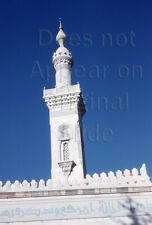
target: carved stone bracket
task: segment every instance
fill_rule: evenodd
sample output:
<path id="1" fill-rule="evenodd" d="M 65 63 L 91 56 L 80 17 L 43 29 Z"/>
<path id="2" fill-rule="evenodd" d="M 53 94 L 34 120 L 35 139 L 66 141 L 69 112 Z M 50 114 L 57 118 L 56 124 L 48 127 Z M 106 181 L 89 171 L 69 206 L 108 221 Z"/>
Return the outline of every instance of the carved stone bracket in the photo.
<path id="1" fill-rule="evenodd" d="M 62 161 L 64 162 L 60 162 L 58 163 L 59 167 L 63 170 L 62 171 L 66 177 L 68 177 L 72 171 L 72 170 L 75 165 L 74 161 Z"/>

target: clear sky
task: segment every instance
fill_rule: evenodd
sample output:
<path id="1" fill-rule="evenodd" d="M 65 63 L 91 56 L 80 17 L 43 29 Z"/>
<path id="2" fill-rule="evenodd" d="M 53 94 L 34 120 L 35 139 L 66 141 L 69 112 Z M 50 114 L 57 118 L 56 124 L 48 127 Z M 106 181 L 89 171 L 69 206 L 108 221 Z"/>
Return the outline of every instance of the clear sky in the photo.
<path id="1" fill-rule="evenodd" d="M 86 104 L 87 113 L 84 117 L 84 139 L 87 171 L 89 174 L 121 170 L 141 167 L 142 163 L 146 163 L 149 175 L 152 176 L 152 65 L 152 1 L 148 1 L 96 0 L 92 1 L 82 0 L 73 1 L 33 0 L 28 1 L 18 0 L 6 0 L 1 2 L 0 11 L 0 93 L 0 179 L 4 182 L 9 179 L 13 183 L 17 178 L 19 181 L 36 179 L 37 181 L 42 178 L 46 180 L 50 178 L 51 166 L 49 119 L 48 111 L 43 100 L 43 88 L 53 88 L 55 71 L 52 66 L 52 54 L 57 48 L 55 37 L 58 31 L 58 18 L 62 17 L 64 30 L 67 35 L 67 47 L 72 53 L 74 61 L 72 72 L 73 85 L 79 81 Z"/>

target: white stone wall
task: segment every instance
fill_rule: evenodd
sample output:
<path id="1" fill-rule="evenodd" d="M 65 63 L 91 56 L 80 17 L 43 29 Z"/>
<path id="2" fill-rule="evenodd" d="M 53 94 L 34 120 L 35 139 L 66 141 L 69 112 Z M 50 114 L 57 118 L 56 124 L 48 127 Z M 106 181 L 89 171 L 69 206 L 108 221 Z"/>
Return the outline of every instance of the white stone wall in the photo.
<path id="1" fill-rule="evenodd" d="M 64 225 L 66 224 L 71 225 L 85 225 L 83 224 L 92 225 L 130 225 L 147 225 L 152 224 L 152 192 L 140 192 L 136 193 L 126 193 L 104 194 L 64 196 L 26 198 L 4 199 L 0 199 L 0 224 L 19 225 L 59 225 L 57 224 Z"/>
<path id="2" fill-rule="evenodd" d="M 59 129 L 62 125 L 68 126 L 68 135 L 67 140 L 69 151 L 69 159 L 70 161 L 74 161 L 76 165 L 73 169 L 72 174 L 71 172 L 70 178 L 77 179 L 78 177 L 82 179 L 83 178 L 84 178 L 83 170 L 82 149 L 80 134 L 79 119 L 77 109 L 73 107 L 74 108 L 62 110 L 61 112 L 50 113 L 51 127 L 51 144 L 52 164 L 52 170 L 51 172 L 53 181 L 54 180 L 59 180 L 63 181 L 64 178 L 62 170 L 57 163 L 63 161 L 62 157 L 61 156 L 62 147 L 62 143 L 65 139 L 60 138 Z"/>
<path id="3" fill-rule="evenodd" d="M 72 161 L 74 165 L 68 178 L 70 182 L 71 181 L 84 178 L 84 169 L 82 144 L 81 131 L 80 132 L 81 126 L 81 122 L 82 116 L 81 111 L 83 107 L 80 110 L 80 101 L 82 101 L 80 86 L 79 83 L 75 85 L 71 85 L 59 88 L 44 90 L 44 98 L 49 110 L 49 115 L 51 138 L 51 154 L 52 162 L 51 175 L 53 180 L 58 180 L 62 182 L 67 178 L 60 167 L 58 163 L 65 161 Z M 65 141 L 68 145 L 68 152 L 69 157 L 68 160 L 64 160 L 62 154 L 63 156 L 62 146 Z M 61 127 L 67 127 L 66 132 Z"/>

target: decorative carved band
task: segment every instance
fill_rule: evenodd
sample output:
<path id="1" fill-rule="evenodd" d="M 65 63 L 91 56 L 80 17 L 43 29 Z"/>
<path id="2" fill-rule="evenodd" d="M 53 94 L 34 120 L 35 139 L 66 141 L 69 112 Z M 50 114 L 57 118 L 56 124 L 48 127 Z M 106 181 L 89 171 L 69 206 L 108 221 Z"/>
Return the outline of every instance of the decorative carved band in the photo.
<path id="1" fill-rule="evenodd" d="M 70 58 L 65 57 L 67 58 L 62 57 L 64 58 L 56 58 L 53 62 L 54 67 L 55 67 L 60 64 L 66 64 L 71 66 L 72 68 L 73 62 Z"/>
<path id="2" fill-rule="evenodd" d="M 65 52 L 54 53 L 53 56 L 53 64 L 55 68 L 58 64 L 67 64 L 71 65 L 71 68 L 73 64 L 72 55 L 70 52 L 65 51 Z"/>
<path id="3" fill-rule="evenodd" d="M 68 94 L 55 96 L 45 97 L 44 95 L 45 102 L 48 108 L 50 109 L 63 108 L 65 105 L 65 107 L 69 105 L 72 106 L 70 105 L 78 104 L 78 106 L 80 111 L 84 111 L 85 113 L 85 107 L 83 101 L 83 99 L 80 93 L 70 93 Z"/>

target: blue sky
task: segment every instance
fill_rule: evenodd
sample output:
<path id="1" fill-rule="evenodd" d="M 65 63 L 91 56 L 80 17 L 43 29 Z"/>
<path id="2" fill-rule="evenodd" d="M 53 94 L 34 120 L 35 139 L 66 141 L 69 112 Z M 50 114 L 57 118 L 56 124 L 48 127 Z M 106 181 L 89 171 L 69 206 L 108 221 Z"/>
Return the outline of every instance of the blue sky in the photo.
<path id="1" fill-rule="evenodd" d="M 152 43 L 152 31 L 151 27 L 152 21 L 152 1 L 124 1 L 114 0 L 101 1 L 97 0 L 91 1 L 82 0 L 73 1 L 33 0 L 29 1 L 17 0 L 10 1 L 6 0 L 1 3 L 0 12 L 0 26 L 1 30 L 0 41 L 0 56 L 1 60 L 0 67 L 0 99 L 1 103 L 0 112 L 0 180 L 13 182 L 17 179 L 21 181 L 34 179 L 38 180 L 42 178 L 46 180 L 50 178 L 51 168 L 49 119 L 48 112 L 43 100 L 43 88 L 53 88 L 55 71 L 52 66 L 52 54 L 57 48 L 55 37 L 58 31 L 58 18 L 62 17 L 64 30 L 67 35 L 67 48 L 72 52 L 74 63 L 72 74 L 73 84 L 79 81 L 86 104 L 87 112 L 84 118 L 84 139 L 87 171 L 89 174 L 120 170 L 136 168 L 140 168 L 142 163 L 146 163 L 149 175 L 152 176 L 152 97 L 152 90 L 151 86 L 152 78 Z"/>

